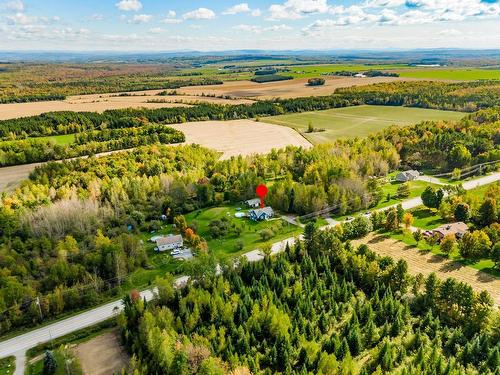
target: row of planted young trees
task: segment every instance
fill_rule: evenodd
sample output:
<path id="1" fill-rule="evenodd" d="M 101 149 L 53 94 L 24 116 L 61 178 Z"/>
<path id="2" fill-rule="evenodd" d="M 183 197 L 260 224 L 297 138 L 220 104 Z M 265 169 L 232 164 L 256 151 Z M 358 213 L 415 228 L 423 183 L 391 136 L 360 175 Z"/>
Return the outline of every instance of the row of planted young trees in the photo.
<path id="1" fill-rule="evenodd" d="M 184 288 L 174 289 L 171 278 L 160 280 L 156 298 L 147 304 L 134 293 L 124 299 L 125 310 L 119 319 L 123 339 L 132 356 L 131 369 L 138 374 L 156 373 L 169 374 L 373 374 L 391 373 L 404 374 L 494 374 L 500 364 L 500 337 L 497 332 L 500 316 L 492 308 L 493 302 L 487 293 L 476 294 L 470 286 L 451 279 L 441 281 L 433 274 L 427 277 L 409 275 L 405 261 L 394 262 L 391 258 L 378 256 L 364 245 L 354 249 L 337 230 L 318 231 L 311 222 L 305 228 L 304 239 L 274 259 L 268 256 L 261 262 L 249 263 L 241 261 L 223 266 L 221 276 L 215 273 L 216 263 L 207 256 L 197 260 L 204 272 L 193 273 L 193 280 Z"/>

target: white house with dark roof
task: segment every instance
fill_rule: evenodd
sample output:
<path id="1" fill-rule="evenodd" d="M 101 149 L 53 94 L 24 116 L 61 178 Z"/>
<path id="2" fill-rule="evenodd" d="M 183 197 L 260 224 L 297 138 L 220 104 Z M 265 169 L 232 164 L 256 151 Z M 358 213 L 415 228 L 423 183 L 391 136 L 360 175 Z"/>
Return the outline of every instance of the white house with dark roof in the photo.
<path id="1" fill-rule="evenodd" d="M 160 252 L 171 250 L 178 249 L 183 247 L 183 239 L 181 235 L 176 235 L 170 234 L 170 235 L 162 237 L 156 239 L 156 243 L 157 247 Z"/>
<path id="2" fill-rule="evenodd" d="M 261 208 L 250 210 L 248 213 L 249 218 L 254 221 L 258 221 L 267 220 L 273 217 L 274 216 L 274 212 L 272 208 L 270 207 L 263 207 L 265 208 Z"/>
<path id="3" fill-rule="evenodd" d="M 260 198 L 255 198 L 247 200 L 246 199 L 245 203 L 248 207 L 257 208 L 259 207 L 261 202 Z"/>
<path id="4" fill-rule="evenodd" d="M 402 182 L 406 182 L 416 180 L 420 175 L 420 173 L 418 171 L 414 170 L 407 170 L 409 171 L 404 171 L 397 174 L 396 179 L 397 181 Z"/>

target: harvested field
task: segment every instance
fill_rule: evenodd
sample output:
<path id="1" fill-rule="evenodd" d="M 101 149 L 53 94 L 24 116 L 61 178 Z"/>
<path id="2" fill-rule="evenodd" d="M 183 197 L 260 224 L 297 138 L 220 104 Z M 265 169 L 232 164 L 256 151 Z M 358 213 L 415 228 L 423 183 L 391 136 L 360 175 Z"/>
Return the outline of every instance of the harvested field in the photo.
<path id="1" fill-rule="evenodd" d="M 128 356 L 119 343 L 118 332 L 112 331 L 103 334 L 82 344 L 77 345 L 74 350 L 75 354 L 79 359 L 83 370 L 83 374 L 87 375 L 99 375 L 120 374 L 122 369 L 127 367 L 129 360 Z"/>
<path id="2" fill-rule="evenodd" d="M 158 96 L 157 94 L 163 90 L 149 90 L 147 91 L 128 92 L 126 96 L 120 96 L 120 93 L 82 95 L 68 97 L 66 100 L 23 103 L 0 104 L 0 120 L 36 115 L 47 112 L 54 111 L 82 111 L 101 112 L 112 109 L 135 108 L 141 107 L 148 108 L 160 108 L 181 106 L 185 106 L 199 102 L 223 104 L 246 104 L 254 102 L 246 99 L 239 100 L 235 100 L 201 96 L 201 92 L 199 95 L 180 95 Z M 153 103 L 147 101 L 159 101 Z"/>
<path id="3" fill-rule="evenodd" d="M 239 155 L 248 155 L 258 153 L 266 153 L 270 151 L 274 148 L 282 148 L 290 145 L 301 146 L 307 148 L 311 147 L 310 143 L 294 130 L 286 127 L 249 120 L 235 120 L 233 121 L 215 121 L 193 122 L 175 125 L 171 125 L 176 129 L 182 131 L 186 137 L 186 143 L 192 143 L 201 145 L 222 152 L 222 157 L 226 158 Z"/>
<path id="4" fill-rule="evenodd" d="M 500 306 L 500 279 L 462 264 L 425 251 L 419 250 L 400 241 L 381 235 L 372 233 L 362 239 L 353 241 L 353 245 L 367 244 L 374 251 L 383 256 L 389 256 L 397 260 L 402 259 L 408 263 L 408 269 L 411 274 L 416 274 L 420 273 L 427 275 L 433 272 L 441 279 L 444 280 L 451 277 L 457 280 L 471 285 L 474 290 L 478 292 L 485 290 L 490 294 L 493 299 L 496 306 Z"/>
<path id="5" fill-rule="evenodd" d="M 289 98 L 309 96 L 320 96 L 332 94 L 335 89 L 345 87 L 374 84 L 375 83 L 388 82 L 404 80 L 414 80 L 410 78 L 386 77 L 360 78 L 346 77 L 325 77 L 325 84 L 321 86 L 307 86 L 308 78 L 266 83 L 261 84 L 249 81 L 238 81 L 226 82 L 221 85 L 199 86 L 184 87 L 177 90 L 179 92 L 188 95 L 212 94 L 219 95 L 228 95 L 232 97 L 260 99 L 283 98 Z"/>

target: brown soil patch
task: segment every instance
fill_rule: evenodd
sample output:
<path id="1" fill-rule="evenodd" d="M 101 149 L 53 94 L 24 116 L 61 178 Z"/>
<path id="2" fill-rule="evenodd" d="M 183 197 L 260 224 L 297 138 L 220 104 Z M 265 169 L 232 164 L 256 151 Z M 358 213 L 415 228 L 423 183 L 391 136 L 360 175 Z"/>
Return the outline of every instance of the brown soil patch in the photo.
<path id="1" fill-rule="evenodd" d="M 293 129 L 281 126 L 248 120 L 235 120 L 233 121 L 214 121 L 192 122 L 171 126 L 185 133 L 186 139 L 186 143 L 191 143 L 198 144 L 222 152 L 222 158 L 228 158 L 232 156 L 258 154 L 270 152 L 274 148 L 283 148 L 289 145 L 300 146 L 308 149 L 312 145 L 303 137 Z"/>
<path id="2" fill-rule="evenodd" d="M 77 345 L 74 350 L 75 354 L 79 359 L 82 367 L 84 375 L 101 375 L 120 374 L 122 369 L 128 367 L 129 358 L 119 343 L 118 332 L 112 331 L 103 334 L 82 344 Z"/>
<path id="3" fill-rule="evenodd" d="M 360 240 L 353 241 L 354 245 L 367 244 L 374 251 L 383 256 L 389 256 L 397 260 L 402 259 L 408 263 L 408 269 L 411 274 L 416 274 L 420 273 L 427 275 L 433 272 L 440 278 L 444 280 L 451 277 L 457 280 L 471 285 L 474 290 L 478 292 L 485 290 L 490 294 L 494 301 L 495 305 L 500 305 L 500 279 L 493 276 L 458 263 L 433 254 L 429 252 L 422 251 L 397 240 L 373 233 Z"/>
<path id="4" fill-rule="evenodd" d="M 202 93 L 220 95 L 228 95 L 233 97 L 237 97 L 259 99 L 284 98 L 289 98 L 309 96 L 318 96 L 329 95 L 333 93 L 335 89 L 345 87 L 365 85 L 384 82 L 401 81 L 414 80 L 405 78 L 392 77 L 355 78 L 351 77 L 325 77 L 325 84 L 321 86 L 307 86 L 308 79 L 306 78 L 266 83 L 257 83 L 250 81 L 238 81 L 226 82 L 221 85 L 199 86 L 184 87 L 177 90 L 178 92 L 189 95 L 193 94 L 198 95 Z"/>

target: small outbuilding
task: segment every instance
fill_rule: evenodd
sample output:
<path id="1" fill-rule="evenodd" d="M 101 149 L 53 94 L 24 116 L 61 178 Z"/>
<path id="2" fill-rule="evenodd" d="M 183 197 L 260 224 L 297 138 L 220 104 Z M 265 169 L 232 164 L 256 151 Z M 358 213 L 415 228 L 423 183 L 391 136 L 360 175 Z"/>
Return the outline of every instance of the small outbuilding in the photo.
<path id="1" fill-rule="evenodd" d="M 397 174 L 396 179 L 396 181 L 402 182 L 406 182 L 416 180 L 420 175 L 420 173 L 416 170 L 407 170 L 409 171 L 404 171 Z"/>
<path id="2" fill-rule="evenodd" d="M 274 212 L 272 208 L 270 207 L 263 207 L 265 208 L 260 208 L 252 210 L 251 209 L 248 213 L 249 218 L 254 221 L 260 221 L 267 220 L 273 217 L 274 216 Z"/>
<path id="3" fill-rule="evenodd" d="M 156 244 L 159 252 L 160 251 L 161 252 L 170 250 L 179 249 L 183 247 L 183 239 L 181 235 L 176 235 L 170 234 L 170 235 L 162 237 L 156 239 Z"/>
<path id="4" fill-rule="evenodd" d="M 255 198 L 247 200 L 246 199 L 245 203 L 248 207 L 257 208 L 259 207 L 261 202 L 260 198 Z"/>
<path id="5" fill-rule="evenodd" d="M 356 78 L 365 78 L 368 77 L 364 74 L 362 73 L 358 73 L 353 76 Z"/>
<path id="6" fill-rule="evenodd" d="M 458 239 L 460 239 L 468 230 L 468 225 L 462 222 L 456 222 L 454 223 L 446 224 L 438 227 L 433 230 L 432 233 L 438 235 L 440 239 L 441 239 L 448 235 L 453 235 Z"/>

